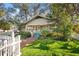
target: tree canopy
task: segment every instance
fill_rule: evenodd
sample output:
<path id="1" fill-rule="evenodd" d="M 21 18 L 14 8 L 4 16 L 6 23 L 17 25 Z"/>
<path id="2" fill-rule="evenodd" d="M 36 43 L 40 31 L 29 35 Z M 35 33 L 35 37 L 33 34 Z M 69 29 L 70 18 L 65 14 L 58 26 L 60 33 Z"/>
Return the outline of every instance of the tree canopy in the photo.
<path id="1" fill-rule="evenodd" d="M 0 29 L 5 30 L 9 30 L 11 27 L 9 23 L 1 20 L 0 23 Z"/>
<path id="2" fill-rule="evenodd" d="M 72 22 L 76 17 L 73 16 L 78 15 L 78 9 L 75 7 L 78 7 L 78 4 L 51 4 L 51 10 L 52 14 L 51 18 L 54 19 L 59 19 L 60 23 L 58 23 L 57 28 L 57 30 L 63 32 L 64 37 L 65 39 L 70 36 L 72 32 L 73 24 Z"/>
<path id="3" fill-rule="evenodd" d="M 5 15 L 5 11 L 2 9 L 0 9 L 0 17 L 4 16 Z"/>

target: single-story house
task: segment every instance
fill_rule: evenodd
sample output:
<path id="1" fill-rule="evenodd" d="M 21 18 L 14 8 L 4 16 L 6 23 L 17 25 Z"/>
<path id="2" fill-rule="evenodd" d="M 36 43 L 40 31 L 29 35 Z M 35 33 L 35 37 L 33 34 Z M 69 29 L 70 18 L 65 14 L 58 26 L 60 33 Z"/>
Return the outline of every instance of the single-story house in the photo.
<path id="1" fill-rule="evenodd" d="M 54 20 L 52 23 L 51 20 L 51 19 L 47 17 L 44 17 L 40 15 L 35 15 L 37 16 L 34 16 L 29 20 L 25 23 L 25 31 L 29 31 L 29 32 L 33 33 L 37 31 L 39 31 L 43 29 L 45 29 L 50 30 L 53 23 L 54 24 L 55 24 Z"/>

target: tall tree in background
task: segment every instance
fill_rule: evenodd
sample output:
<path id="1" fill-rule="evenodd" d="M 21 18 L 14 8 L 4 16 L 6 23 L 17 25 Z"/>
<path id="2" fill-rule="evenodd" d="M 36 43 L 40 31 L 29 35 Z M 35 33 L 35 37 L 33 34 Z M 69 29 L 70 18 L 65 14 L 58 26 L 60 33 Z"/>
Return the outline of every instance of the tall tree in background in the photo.
<path id="1" fill-rule="evenodd" d="M 60 22 L 57 27 L 59 27 L 56 29 L 60 29 L 57 31 L 61 31 L 63 33 L 64 37 L 64 39 L 66 39 L 71 35 L 73 26 L 72 23 L 72 22 L 75 18 L 75 14 L 76 16 L 78 14 L 77 9 L 77 5 L 79 4 L 51 4 L 51 9 L 52 15 L 52 19 L 58 19 Z"/>
<path id="2" fill-rule="evenodd" d="M 11 27 L 9 23 L 2 20 L 0 20 L 0 29 L 5 30 L 3 31 L 7 30 L 10 30 Z"/>
<path id="3" fill-rule="evenodd" d="M 5 11 L 2 9 L 0 9 L 0 17 L 4 16 L 5 15 Z"/>
<path id="4" fill-rule="evenodd" d="M 13 7 L 20 9 L 20 15 L 23 16 L 25 16 L 27 21 L 28 8 L 28 4 L 26 3 L 15 3 L 11 5 L 15 6 Z M 23 14 L 24 15 L 22 15 L 22 14 Z"/>
<path id="5" fill-rule="evenodd" d="M 29 4 L 29 13 L 31 16 L 44 13 L 46 10 L 49 10 L 49 5 L 51 4 L 43 3 L 45 4 L 41 3 L 37 3 L 33 4 Z"/>

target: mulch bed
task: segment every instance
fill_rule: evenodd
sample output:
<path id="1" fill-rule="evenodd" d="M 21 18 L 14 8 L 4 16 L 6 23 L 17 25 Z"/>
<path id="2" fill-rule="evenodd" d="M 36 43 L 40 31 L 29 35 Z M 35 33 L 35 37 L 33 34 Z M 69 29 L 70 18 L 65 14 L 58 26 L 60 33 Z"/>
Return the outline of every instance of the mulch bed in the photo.
<path id="1" fill-rule="evenodd" d="M 27 43 L 28 44 L 30 44 L 36 39 L 33 37 L 29 37 L 31 38 L 23 39 L 20 44 L 21 48 L 25 47 Z"/>

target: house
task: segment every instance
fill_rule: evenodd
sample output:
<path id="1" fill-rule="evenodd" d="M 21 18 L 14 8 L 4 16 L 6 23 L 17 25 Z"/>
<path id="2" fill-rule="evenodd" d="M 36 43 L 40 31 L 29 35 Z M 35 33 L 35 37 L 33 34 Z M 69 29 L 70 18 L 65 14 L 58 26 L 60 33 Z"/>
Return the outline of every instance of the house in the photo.
<path id="1" fill-rule="evenodd" d="M 0 56 L 20 56 L 20 44 L 21 40 L 20 42 L 20 36 L 18 35 L 19 36 L 15 36 L 14 32 L 12 31 L 8 32 L 0 32 Z"/>
<path id="2" fill-rule="evenodd" d="M 42 31 L 40 30 L 45 29 L 50 30 L 52 25 L 52 24 L 56 23 L 53 21 L 52 23 L 50 18 L 39 15 L 36 15 L 34 16 L 29 20 L 25 23 L 25 31 L 29 31 L 29 32 L 33 33 L 37 31 Z"/>

